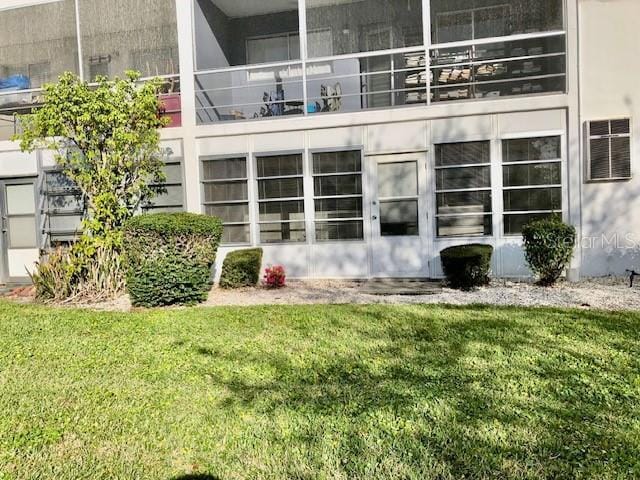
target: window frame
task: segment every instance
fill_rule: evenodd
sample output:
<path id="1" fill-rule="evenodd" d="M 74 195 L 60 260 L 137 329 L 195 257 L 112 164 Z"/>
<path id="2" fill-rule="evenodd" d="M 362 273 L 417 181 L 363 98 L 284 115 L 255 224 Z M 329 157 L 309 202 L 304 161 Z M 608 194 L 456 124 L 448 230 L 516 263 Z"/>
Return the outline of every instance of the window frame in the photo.
<path id="1" fill-rule="evenodd" d="M 85 205 L 82 210 L 67 211 L 63 212 L 52 211 L 49 207 L 49 197 L 50 193 L 47 186 L 47 176 L 53 174 L 64 174 L 63 168 L 56 166 L 43 168 L 42 173 L 43 177 L 42 182 L 41 194 L 44 198 L 42 215 L 44 219 L 42 232 L 48 246 L 53 241 L 64 243 L 73 243 L 82 232 L 79 230 L 74 232 L 66 231 L 54 231 L 51 227 L 50 216 L 61 217 L 81 216 L 81 221 L 85 217 L 87 208 L 86 203 L 86 199 L 82 199 Z M 80 188 L 76 187 L 64 192 L 59 191 L 53 193 L 53 196 L 58 196 L 73 195 L 79 193 L 82 195 Z M 69 236 L 73 235 L 76 238 L 69 240 L 55 240 L 52 236 L 57 235 Z"/>
<path id="2" fill-rule="evenodd" d="M 506 216 L 545 214 L 551 215 L 558 214 L 564 218 L 565 206 L 565 155 L 564 151 L 565 147 L 564 132 L 543 132 L 539 133 L 531 132 L 526 132 L 515 135 L 509 135 L 503 136 L 498 139 L 500 146 L 499 168 L 501 181 L 500 199 L 502 207 L 500 223 L 502 227 L 502 236 L 505 238 L 518 238 L 522 236 L 522 233 L 506 233 L 505 223 Z M 558 158 L 546 160 L 534 160 L 505 162 L 504 142 L 516 140 L 527 140 L 540 139 L 542 138 L 558 138 L 560 145 L 560 154 Z M 504 167 L 518 165 L 541 165 L 543 164 L 558 164 L 560 169 L 560 184 L 554 184 L 528 185 L 518 186 L 506 186 L 504 183 Z M 545 189 L 559 189 L 560 193 L 560 209 L 542 210 L 530 210 L 506 211 L 504 204 L 504 194 L 506 191 L 529 190 L 543 190 Z"/>
<path id="3" fill-rule="evenodd" d="M 312 235 L 313 243 L 317 245 L 326 245 L 346 243 L 367 243 L 368 232 L 365 220 L 367 216 L 366 203 L 367 194 L 366 189 L 368 175 L 366 171 L 365 162 L 366 158 L 363 146 L 346 146 L 344 147 L 333 147 L 309 149 L 309 165 L 308 169 L 312 191 L 310 202 L 313 207 L 311 221 Z M 314 172 L 314 155 L 326 153 L 344 153 L 347 152 L 357 152 L 360 157 L 360 172 L 342 172 L 339 174 L 320 174 L 316 175 Z M 341 198 L 361 198 L 362 202 L 362 217 L 343 217 L 336 219 L 317 219 L 316 212 L 315 204 L 316 200 L 329 199 L 338 199 Z M 329 196 L 316 196 L 315 187 L 315 178 L 325 176 L 347 176 L 350 175 L 359 175 L 361 183 L 361 193 L 357 195 Z M 354 222 L 358 221 L 362 222 L 362 238 L 318 240 L 317 235 L 316 223 L 330 223 L 335 221 L 344 222 Z"/>
<path id="4" fill-rule="evenodd" d="M 585 183 L 594 183 L 625 182 L 634 179 L 634 151 L 633 144 L 634 124 L 632 115 L 625 117 L 615 117 L 604 119 L 599 119 L 587 120 L 584 125 L 585 148 L 586 154 L 586 165 L 585 172 L 586 176 Z M 609 167 L 609 171 L 612 172 L 612 161 L 611 140 L 615 138 L 628 138 L 630 144 L 629 167 L 630 173 L 628 177 L 616 177 L 610 176 L 607 178 L 592 178 L 591 165 L 592 154 L 591 145 L 591 140 L 598 139 L 609 139 L 609 154 L 608 159 Z M 629 121 L 629 133 L 625 134 L 591 135 L 590 128 L 593 123 L 606 122 L 611 126 L 611 123 L 618 121 Z"/>
<path id="5" fill-rule="evenodd" d="M 223 222 L 223 227 L 227 225 L 234 226 L 244 226 L 249 228 L 247 242 L 221 242 L 221 247 L 245 246 L 252 245 L 253 222 L 251 216 L 252 203 L 250 171 L 250 165 L 251 157 L 246 153 L 240 153 L 234 154 L 233 153 L 226 155 L 203 155 L 199 156 L 199 172 L 201 200 L 201 206 L 205 215 L 207 205 L 221 205 L 236 204 L 241 205 L 246 204 L 249 212 L 249 222 Z M 218 161 L 234 159 L 239 159 L 241 158 L 245 159 L 245 168 L 246 178 L 221 179 L 205 180 L 204 169 L 205 162 Z M 246 182 L 247 188 L 247 200 L 219 201 L 206 202 L 205 184 L 237 182 Z"/>
<path id="6" fill-rule="evenodd" d="M 254 210 L 254 219 L 251 225 L 255 225 L 255 241 L 257 245 L 264 246 L 293 245 L 303 245 L 307 243 L 309 239 L 309 232 L 307 226 L 307 222 L 309 218 L 305 197 L 306 191 L 306 180 L 308 173 L 306 169 L 305 154 L 304 148 L 294 150 L 268 151 L 254 152 L 251 158 L 251 171 L 253 175 L 252 186 L 254 193 L 251 203 Z M 258 158 L 264 158 L 286 156 L 293 156 L 299 154 L 301 163 L 302 170 L 299 175 L 288 175 L 265 177 L 259 176 L 258 167 Z M 260 205 L 264 203 L 287 202 L 294 202 L 296 201 L 301 202 L 303 206 L 303 214 L 304 218 L 300 220 L 276 221 L 260 221 Z M 302 197 L 282 197 L 266 199 L 260 199 L 260 195 L 259 182 L 265 180 L 286 179 L 299 178 L 302 180 Z M 283 224 L 285 223 L 291 224 L 300 223 L 304 226 L 304 234 L 305 238 L 302 240 L 287 240 L 267 242 L 262 241 L 261 236 L 261 225 L 268 225 Z M 251 196 L 251 190 L 249 190 L 249 196 Z"/>
<path id="7" fill-rule="evenodd" d="M 182 201 L 180 205 L 175 204 L 169 205 L 154 205 L 153 202 L 158 198 L 164 195 L 158 195 L 145 204 L 141 209 L 146 213 L 158 213 L 172 209 L 178 209 L 181 211 L 186 211 L 186 194 L 185 163 L 184 154 L 180 155 L 172 156 L 163 156 L 164 167 L 179 166 L 180 172 L 180 183 L 164 181 L 164 182 L 151 184 L 152 186 L 167 187 L 180 187 L 181 191 Z"/>
<path id="8" fill-rule="evenodd" d="M 438 240 L 484 239 L 488 239 L 495 238 L 496 234 L 495 222 L 496 210 L 495 192 L 496 186 L 493 181 L 493 142 L 491 138 L 482 137 L 484 138 L 466 139 L 462 141 L 454 141 L 440 142 L 432 144 L 433 154 L 433 207 L 434 211 L 433 216 L 433 239 Z M 475 192 L 489 192 L 491 201 L 491 208 L 489 212 L 460 214 L 442 214 L 438 213 L 438 195 L 444 193 L 472 193 Z M 438 146 L 445 145 L 465 144 L 468 143 L 487 143 L 489 150 L 488 161 L 483 163 L 442 166 L 437 166 L 437 150 Z M 489 172 L 489 187 L 456 189 L 437 189 L 437 172 L 440 170 L 445 170 L 469 168 L 488 168 Z M 491 220 L 491 233 L 451 235 L 440 235 L 438 225 L 439 218 L 454 218 L 457 217 L 489 217 Z"/>

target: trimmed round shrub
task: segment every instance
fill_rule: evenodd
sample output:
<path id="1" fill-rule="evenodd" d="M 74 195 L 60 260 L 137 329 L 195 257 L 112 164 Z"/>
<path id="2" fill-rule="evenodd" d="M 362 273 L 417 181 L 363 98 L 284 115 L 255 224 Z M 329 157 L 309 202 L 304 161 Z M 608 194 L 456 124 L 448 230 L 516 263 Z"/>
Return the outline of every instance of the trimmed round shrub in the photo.
<path id="1" fill-rule="evenodd" d="M 476 244 L 465 245 L 450 247 L 440 252 L 442 267 L 448 283 L 452 288 L 468 290 L 488 284 L 490 279 L 491 260 L 494 248 L 490 245 Z"/>
<path id="2" fill-rule="evenodd" d="M 225 258 L 223 263 L 219 285 L 222 288 L 228 289 L 254 286 L 258 283 L 261 271 L 263 251 L 261 248 L 253 248 L 234 251 L 230 252 Z"/>
<path id="3" fill-rule="evenodd" d="M 523 227 L 523 233 L 525 257 L 530 269 L 539 277 L 538 284 L 544 286 L 550 286 L 556 283 L 570 262 L 573 256 L 576 237 L 576 231 L 574 226 L 565 223 L 557 216 L 531 221 Z"/>
<path id="4" fill-rule="evenodd" d="M 211 268 L 214 263 L 223 228 L 220 219 L 209 216 L 187 213 L 161 213 L 136 216 L 127 222 L 124 228 L 124 246 L 127 271 L 127 287 L 133 306 L 151 307 L 178 304 L 192 304 L 205 301 L 212 284 Z"/>

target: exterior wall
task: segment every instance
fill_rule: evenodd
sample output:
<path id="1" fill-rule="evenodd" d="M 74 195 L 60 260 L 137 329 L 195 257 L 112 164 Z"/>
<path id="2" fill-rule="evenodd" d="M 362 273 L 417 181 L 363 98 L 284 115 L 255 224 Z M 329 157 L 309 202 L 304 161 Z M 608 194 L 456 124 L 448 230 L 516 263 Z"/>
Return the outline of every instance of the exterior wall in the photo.
<path id="1" fill-rule="evenodd" d="M 276 132 L 261 132 L 270 122 L 212 127 L 199 127 L 197 131 L 207 134 L 197 139 L 197 157 L 246 155 L 252 162 L 255 154 L 279 152 L 304 151 L 308 166 L 310 152 L 320 149 L 363 149 L 364 240 L 318 243 L 309 239 L 305 244 L 260 244 L 253 224 L 251 245 L 264 248 L 266 264 L 284 264 L 291 277 L 331 278 L 335 277 L 362 278 L 381 276 L 419 276 L 437 278 L 442 276 L 438 252 L 450 246 L 474 242 L 488 243 L 495 247 L 493 270 L 498 277 L 526 277 L 530 275 L 524 261 L 520 237 L 502 235 L 502 168 L 501 139 L 557 135 L 563 138 L 563 185 L 567 184 L 572 166 L 567 160 L 567 117 L 565 108 L 511 112 L 522 99 L 504 103 L 496 102 L 480 107 L 494 113 L 449 117 L 428 116 L 425 108 L 420 109 L 421 121 L 411 118 L 414 112 L 376 112 L 387 120 L 371 124 L 371 114 L 337 115 L 330 120 L 344 125 L 340 127 L 322 128 L 312 124 L 324 120 L 315 118 L 305 122 L 276 121 L 281 130 L 285 122 L 292 130 Z M 433 145 L 440 143 L 478 141 L 491 140 L 494 236 L 439 238 L 435 237 L 435 192 Z M 426 184 L 420 193 L 421 199 L 426 208 L 419 220 L 424 223 L 418 242 L 407 246 L 396 244 L 403 254 L 394 256 L 381 251 L 372 227 L 372 203 L 377 200 L 373 189 L 376 158 L 383 155 L 411 155 L 416 152 L 425 153 L 421 169 L 426 172 Z M 250 247 L 250 244 L 222 248 L 216 264 L 217 274 L 226 254 L 233 249 Z M 563 188 L 563 211 L 568 212 L 568 188 Z M 306 197 L 312 196 L 313 184 L 306 183 Z M 402 271 L 402 265 L 419 265 L 413 269 Z M 561 106 L 567 99 L 557 98 L 552 101 Z M 200 213 L 202 207 L 192 205 L 190 210 Z M 312 200 L 305 216 L 309 216 L 314 204 Z M 224 134 L 214 135 L 216 130 L 226 130 Z M 380 262 L 387 267 L 380 272 Z M 535 103 L 535 99 L 524 100 Z M 379 260 L 381 255 L 387 262 Z"/>
<path id="2" fill-rule="evenodd" d="M 632 19 L 640 19 L 640 3 L 636 0 L 616 0 L 605 2 L 598 0 L 580 0 L 580 119 L 583 127 L 587 121 L 630 117 L 632 121 L 632 179 L 628 181 L 591 183 L 584 182 L 582 190 L 583 274 L 587 276 L 616 275 L 624 274 L 625 269 L 640 268 L 640 169 L 640 93 L 637 80 L 640 75 L 640 46 L 636 24 Z M 587 150 L 583 147 L 583 159 Z"/>
<path id="3" fill-rule="evenodd" d="M 630 238 L 640 243 L 640 225 L 634 225 L 634 213 L 640 205 L 640 181 L 637 177 L 640 154 L 640 101 L 634 83 L 640 67 L 636 60 L 640 51 L 633 25 L 627 19 L 640 16 L 640 4 L 635 0 L 567 0 L 567 93 L 446 103 L 350 113 L 339 113 L 197 126 L 195 113 L 194 54 L 192 15 L 193 2 L 186 0 L 176 0 L 182 104 L 182 127 L 163 130 L 162 139 L 181 141 L 184 159 L 185 204 L 188 211 L 203 212 L 200 176 L 200 156 L 208 155 L 254 154 L 296 150 L 304 152 L 307 169 L 313 149 L 362 148 L 364 161 L 363 197 L 365 240 L 357 242 L 342 242 L 264 245 L 266 263 L 284 263 L 293 277 L 369 277 L 378 274 L 376 243 L 371 225 L 375 160 L 382 156 L 392 154 L 424 155 L 420 161 L 426 171 L 421 199 L 425 211 L 419 244 L 397 249 L 403 254 L 394 258 L 411 265 L 424 276 L 442 276 L 438 252 L 451 245 L 480 241 L 492 244 L 496 250 L 493 267 L 496 276 L 523 277 L 529 274 L 524 262 L 520 238 L 502 235 L 501 139 L 541 135 L 561 135 L 563 140 L 563 208 L 565 219 L 577 227 L 581 241 L 572 266 L 575 273 L 590 276 L 623 273 L 625 268 L 640 267 L 640 251 L 636 248 L 615 248 L 607 243 L 613 234 L 622 242 Z M 438 142 L 489 140 L 492 146 L 493 222 L 494 236 L 438 239 L 435 232 L 434 156 L 432 147 Z M 587 120 L 629 117 L 634 118 L 633 173 L 637 175 L 631 181 L 611 183 L 589 183 L 585 181 L 583 125 Z M 31 155 L 19 154 L 17 144 L 0 141 L 0 178 L 38 175 L 42 168 L 52 164 L 51 156 L 43 152 Z M 11 275 L 19 275 L 36 260 L 38 251 L 11 254 L 8 265 Z M 217 270 L 228 251 L 237 247 L 223 247 L 218 258 Z M 313 191 L 313 182 L 306 175 L 305 191 Z M 394 262 L 389 258 L 379 263 L 391 267 Z M 306 199 L 307 212 L 313 206 L 313 199 Z M 254 224 L 252 245 L 258 244 Z M 307 229 L 313 228 L 312 220 L 307 220 Z"/>

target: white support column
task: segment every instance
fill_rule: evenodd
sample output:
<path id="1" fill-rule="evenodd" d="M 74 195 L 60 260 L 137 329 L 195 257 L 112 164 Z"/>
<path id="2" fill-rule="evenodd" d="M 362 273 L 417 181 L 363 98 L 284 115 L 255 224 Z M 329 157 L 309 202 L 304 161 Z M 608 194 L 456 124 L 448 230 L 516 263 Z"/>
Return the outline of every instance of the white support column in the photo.
<path id="1" fill-rule="evenodd" d="M 582 263 L 582 250 L 581 246 L 582 234 L 582 189 L 584 178 L 584 168 L 580 106 L 579 22 L 578 0 L 567 0 L 566 7 L 567 57 L 567 89 L 569 100 L 569 104 L 567 112 L 567 148 L 566 177 L 568 196 L 568 221 L 577 229 L 577 244 L 569 275 L 570 280 L 578 280 Z"/>
<path id="2" fill-rule="evenodd" d="M 199 213 L 202 208 L 200 182 L 199 174 L 200 170 L 195 135 L 196 121 L 195 82 L 194 76 L 195 68 L 193 19 L 193 0 L 176 0 L 176 6 L 179 56 L 183 139 L 185 180 L 185 206 L 187 211 Z"/>

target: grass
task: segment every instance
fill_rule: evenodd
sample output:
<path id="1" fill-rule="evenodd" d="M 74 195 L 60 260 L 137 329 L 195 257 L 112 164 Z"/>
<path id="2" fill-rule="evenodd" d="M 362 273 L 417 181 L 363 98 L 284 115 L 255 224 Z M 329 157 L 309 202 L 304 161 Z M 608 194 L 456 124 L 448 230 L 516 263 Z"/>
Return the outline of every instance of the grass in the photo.
<path id="1" fill-rule="evenodd" d="M 418 306 L 333 306 L 190 309 L 141 312 L 132 314 L 100 313 L 0 303 L 0 479 L 114 479 L 459 479 L 492 478 L 537 479 L 623 479 L 640 477 L 640 314 L 543 309 Z"/>

